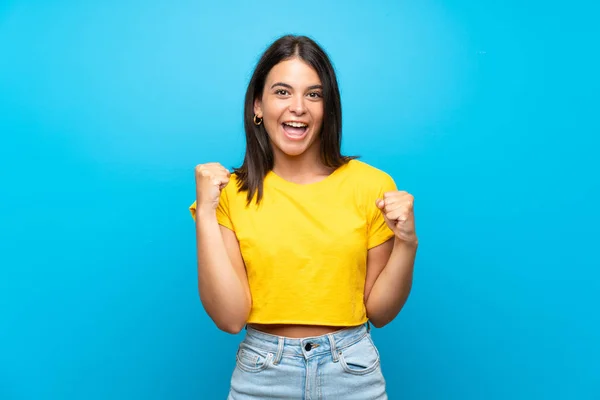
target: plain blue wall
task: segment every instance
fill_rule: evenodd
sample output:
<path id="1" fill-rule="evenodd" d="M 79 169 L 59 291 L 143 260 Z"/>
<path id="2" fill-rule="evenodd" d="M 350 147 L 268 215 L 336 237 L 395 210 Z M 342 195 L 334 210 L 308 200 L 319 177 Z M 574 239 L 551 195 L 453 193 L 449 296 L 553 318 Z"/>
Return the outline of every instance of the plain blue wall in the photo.
<path id="1" fill-rule="evenodd" d="M 339 73 L 344 113 L 344 151 L 391 173 L 400 187 L 416 195 L 417 224 L 421 241 L 412 296 L 400 316 L 386 328 L 374 331 L 392 399 L 600 399 L 600 307 L 598 121 L 598 32 L 593 3 L 440 1 L 398 2 L 248 2 L 162 1 L 31 2 L 3 0 L 0 9 L 0 399 L 223 399 L 226 395 L 239 337 L 219 332 L 201 308 L 196 285 L 194 226 L 187 208 L 194 198 L 193 167 L 200 162 L 219 161 L 229 167 L 240 163 L 244 147 L 241 114 L 245 86 L 257 57 L 268 43 L 283 33 L 304 33 L 318 40 L 329 52 Z"/>

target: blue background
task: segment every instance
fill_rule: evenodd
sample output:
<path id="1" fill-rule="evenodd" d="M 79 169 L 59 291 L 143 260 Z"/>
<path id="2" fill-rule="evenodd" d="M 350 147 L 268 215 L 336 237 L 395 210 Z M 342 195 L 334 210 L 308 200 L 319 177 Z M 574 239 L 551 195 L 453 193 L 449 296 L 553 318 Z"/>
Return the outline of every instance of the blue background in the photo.
<path id="1" fill-rule="evenodd" d="M 260 52 L 280 34 L 309 34 L 327 49 L 337 68 L 343 97 L 344 151 L 391 173 L 400 188 L 415 195 L 420 246 L 412 295 L 397 320 L 375 333 L 391 399 L 600 399 L 600 307 L 598 119 L 599 66 L 597 11 L 593 3 L 440 1 L 398 2 L 252 2 L 158 1 L 32 2 L 3 0 L 0 11 L 0 399 L 223 399 L 226 395 L 239 337 L 218 331 L 203 310 L 197 294 L 194 226 L 187 207 L 194 199 L 194 165 L 215 160 L 229 167 L 241 163 L 244 145 L 241 114 L 245 87 Z"/>

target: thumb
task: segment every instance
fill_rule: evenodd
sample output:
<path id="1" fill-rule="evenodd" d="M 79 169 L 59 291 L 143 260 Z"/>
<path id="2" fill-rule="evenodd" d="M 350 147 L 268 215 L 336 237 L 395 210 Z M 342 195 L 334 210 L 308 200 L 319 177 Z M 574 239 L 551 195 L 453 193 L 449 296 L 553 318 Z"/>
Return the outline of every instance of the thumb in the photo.
<path id="1" fill-rule="evenodd" d="M 376 201 L 376 205 L 380 210 L 384 210 L 383 209 L 385 205 L 385 204 L 384 200 L 380 199 L 377 199 Z"/>

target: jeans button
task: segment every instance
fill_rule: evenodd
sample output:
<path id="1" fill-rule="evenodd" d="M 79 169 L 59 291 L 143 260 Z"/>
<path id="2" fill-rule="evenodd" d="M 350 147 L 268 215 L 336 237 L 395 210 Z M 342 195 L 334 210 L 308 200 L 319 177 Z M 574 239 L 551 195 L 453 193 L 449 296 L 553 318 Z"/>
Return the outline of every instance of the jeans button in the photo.
<path id="1" fill-rule="evenodd" d="M 306 351 L 310 351 L 312 348 L 312 347 L 311 343 L 307 343 L 304 348 L 305 348 Z"/>

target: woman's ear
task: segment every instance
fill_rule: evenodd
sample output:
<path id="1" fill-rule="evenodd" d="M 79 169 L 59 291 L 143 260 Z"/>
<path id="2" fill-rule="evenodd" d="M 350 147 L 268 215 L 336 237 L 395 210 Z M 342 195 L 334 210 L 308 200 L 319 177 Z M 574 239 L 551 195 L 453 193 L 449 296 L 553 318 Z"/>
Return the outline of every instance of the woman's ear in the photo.
<path id="1" fill-rule="evenodd" d="M 257 98 L 254 102 L 254 113 L 257 117 L 262 118 L 263 113 L 262 110 L 262 104 L 261 100 Z"/>

